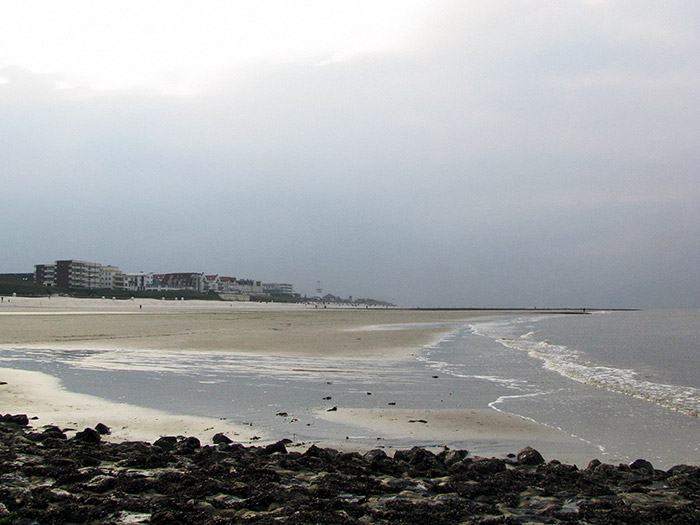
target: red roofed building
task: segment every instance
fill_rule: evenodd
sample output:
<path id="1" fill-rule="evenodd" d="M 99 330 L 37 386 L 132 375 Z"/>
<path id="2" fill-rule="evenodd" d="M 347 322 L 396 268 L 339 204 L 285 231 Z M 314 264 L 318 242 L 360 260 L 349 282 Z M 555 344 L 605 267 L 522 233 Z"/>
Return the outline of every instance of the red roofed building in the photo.
<path id="1" fill-rule="evenodd" d="M 204 291 L 204 284 L 205 278 L 203 273 L 169 273 L 164 275 L 159 288 L 162 290 L 191 290 L 200 292 Z"/>
<path id="2" fill-rule="evenodd" d="M 204 291 L 212 291 L 217 292 L 221 291 L 221 281 L 218 275 L 205 275 L 203 284 L 204 286 Z"/>
<path id="3" fill-rule="evenodd" d="M 219 278 L 220 286 L 220 291 L 225 292 L 235 292 L 239 291 L 237 287 L 237 282 L 236 278 L 227 276 L 222 276 Z"/>

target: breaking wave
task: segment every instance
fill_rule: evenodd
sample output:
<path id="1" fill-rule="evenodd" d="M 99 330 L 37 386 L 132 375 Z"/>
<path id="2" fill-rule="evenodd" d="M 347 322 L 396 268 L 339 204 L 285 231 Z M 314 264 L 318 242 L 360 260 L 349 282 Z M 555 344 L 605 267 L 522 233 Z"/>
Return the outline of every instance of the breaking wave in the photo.
<path id="1" fill-rule="evenodd" d="M 545 368 L 575 381 L 610 391 L 649 401 L 666 408 L 700 418 L 700 389 L 691 387 L 660 383 L 639 379 L 636 370 L 629 368 L 618 368 L 590 361 L 582 352 L 564 345 L 558 345 L 546 340 L 538 341 L 533 336 L 537 333 L 532 331 L 518 336 L 514 331 L 518 323 L 524 320 L 520 319 L 515 323 L 502 321 L 478 323 L 470 325 L 473 334 L 491 338 L 503 346 L 528 353 L 532 357 L 543 361 Z M 529 323 L 539 320 L 530 318 Z"/>

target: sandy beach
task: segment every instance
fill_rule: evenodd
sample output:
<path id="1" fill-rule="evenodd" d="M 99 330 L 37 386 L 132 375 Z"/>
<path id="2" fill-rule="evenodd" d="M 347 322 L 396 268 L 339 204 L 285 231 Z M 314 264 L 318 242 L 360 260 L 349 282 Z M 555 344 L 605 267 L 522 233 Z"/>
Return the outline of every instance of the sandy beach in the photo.
<path id="1" fill-rule="evenodd" d="M 316 308 L 307 305 L 141 300 L 114 301 L 110 299 L 32 298 L 5 298 L 0 307 L 0 348 L 97 349 L 101 350 L 178 351 L 222 352 L 260 356 L 293 356 L 320 359 L 405 359 L 469 319 L 508 312 L 478 311 L 428 311 L 389 309 Z M 42 373 L 0 368 L 0 379 L 8 384 L 0 388 L 1 411 L 39 416 L 32 424 L 39 427 L 50 424 L 81 430 L 101 422 L 113 428 L 112 440 L 139 439 L 152 441 L 163 435 L 194 435 L 207 442 L 215 433 L 222 432 L 241 442 L 248 442 L 254 437 L 265 439 L 264 433 L 253 427 L 234 425 L 216 418 L 185 416 L 124 404 L 107 402 L 101 398 L 67 392 L 57 379 Z M 319 415 L 322 419 L 356 427 L 359 433 L 370 431 L 379 436 L 449 443 L 457 437 L 478 441 L 485 452 L 490 446 L 495 453 L 507 452 L 504 447 L 513 446 L 515 451 L 531 442 L 572 453 L 582 444 L 565 434 L 522 419 L 492 410 L 428 411 L 408 408 L 376 410 L 349 408 Z M 346 448 L 367 449 L 366 445 L 346 442 Z"/>
<path id="2" fill-rule="evenodd" d="M 156 300 L 122 301 L 60 298 L 42 299 L 13 298 L 0 305 L 0 346 L 74 348 L 225 351 L 250 354 L 325 357 L 370 357 L 375 358 L 402 357 L 437 338 L 451 328 L 439 324 L 460 322 L 487 314 L 479 311 L 428 311 L 387 309 L 341 308 L 317 309 L 311 306 L 290 304 L 234 303 L 199 301 L 160 301 Z"/>

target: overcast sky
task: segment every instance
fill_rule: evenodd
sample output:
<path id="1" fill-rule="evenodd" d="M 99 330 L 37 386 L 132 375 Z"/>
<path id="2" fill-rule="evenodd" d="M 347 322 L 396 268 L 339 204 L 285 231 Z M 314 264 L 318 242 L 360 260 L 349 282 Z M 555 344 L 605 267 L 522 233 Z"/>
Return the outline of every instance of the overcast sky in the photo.
<path id="1" fill-rule="evenodd" d="M 390 300 L 405 306 L 536 306 L 643 307 L 700 306 L 700 4 L 696 1 L 596 0 L 312 1 L 0 1 L 0 272 L 31 272 L 35 264 L 70 258 L 118 265 L 123 271 L 194 271 L 293 283 L 298 292 L 312 294 L 319 280 L 325 292 Z"/>

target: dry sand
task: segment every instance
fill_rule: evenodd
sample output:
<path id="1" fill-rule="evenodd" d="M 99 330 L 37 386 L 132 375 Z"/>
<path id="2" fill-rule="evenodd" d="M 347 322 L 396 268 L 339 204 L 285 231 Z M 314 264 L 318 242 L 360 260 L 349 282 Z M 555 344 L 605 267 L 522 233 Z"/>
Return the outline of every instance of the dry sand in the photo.
<path id="1" fill-rule="evenodd" d="M 6 298 L 0 305 L 0 347 L 34 347 L 72 349 L 122 349 L 220 351 L 262 355 L 282 355 L 327 358 L 404 358 L 471 318 L 508 312 L 478 311 L 426 311 L 391 309 L 316 308 L 305 305 L 180 301 L 50 298 Z M 99 398 L 66 392 L 55 378 L 35 372 L 0 369 L 0 380 L 9 383 L 0 387 L 0 411 L 40 416 L 33 426 L 50 424 L 81 429 L 102 422 L 113 428 L 112 440 L 142 439 L 152 441 L 163 435 L 194 435 L 208 441 L 215 433 L 222 432 L 245 443 L 257 432 L 252 427 L 238 427 L 216 419 L 175 415 L 128 405 L 107 402 Z M 472 439 L 493 449 L 517 441 L 552 445 L 547 450 L 567 450 L 582 443 L 564 434 L 518 417 L 487 410 L 462 410 L 434 411 L 395 409 L 370 410 L 339 409 L 337 413 L 323 413 L 319 417 L 353 426 L 378 436 L 447 443 Z M 349 441 L 346 448 L 355 448 Z"/>
<path id="2" fill-rule="evenodd" d="M 0 346 L 100 349 L 188 350 L 223 351 L 257 354 L 326 357 L 401 357 L 429 343 L 451 328 L 431 323 L 455 323 L 486 314 L 478 311 L 428 311 L 359 308 L 317 309 L 304 305 L 211 302 L 205 301 L 163 301 L 153 300 L 123 301 L 59 298 L 48 299 L 13 298 L 0 304 Z M 392 330 L 385 329 L 384 325 L 392 325 Z"/>

